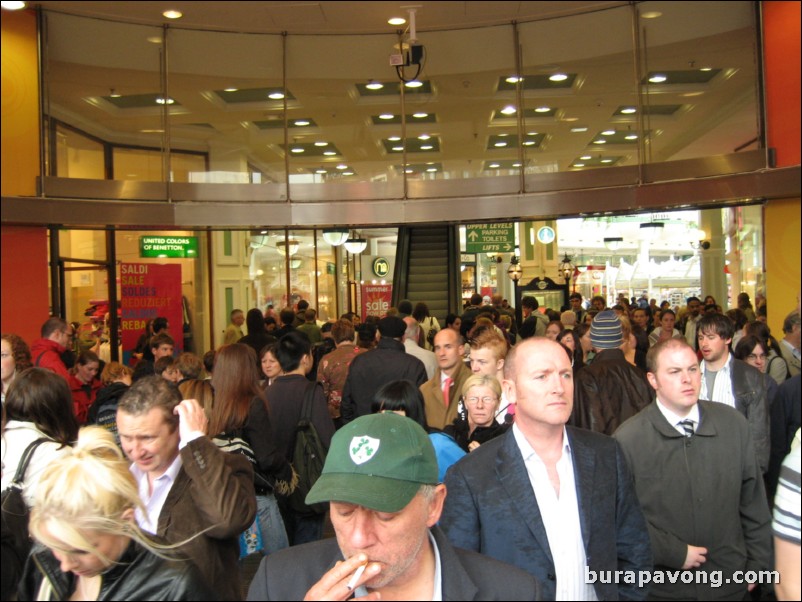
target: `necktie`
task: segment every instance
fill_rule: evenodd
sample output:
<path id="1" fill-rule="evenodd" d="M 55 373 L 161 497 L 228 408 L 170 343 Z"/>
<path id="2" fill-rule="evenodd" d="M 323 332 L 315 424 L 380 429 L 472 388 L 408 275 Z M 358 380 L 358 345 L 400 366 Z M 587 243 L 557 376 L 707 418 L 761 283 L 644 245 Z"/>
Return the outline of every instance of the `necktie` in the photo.
<path id="1" fill-rule="evenodd" d="M 691 437 L 694 433 L 694 424 L 692 420 L 687 419 L 681 421 L 677 424 L 683 428 L 686 437 Z"/>
<path id="2" fill-rule="evenodd" d="M 444 403 L 447 408 L 449 404 L 449 396 L 450 390 L 453 380 L 448 376 L 443 383 L 443 393 Z"/>

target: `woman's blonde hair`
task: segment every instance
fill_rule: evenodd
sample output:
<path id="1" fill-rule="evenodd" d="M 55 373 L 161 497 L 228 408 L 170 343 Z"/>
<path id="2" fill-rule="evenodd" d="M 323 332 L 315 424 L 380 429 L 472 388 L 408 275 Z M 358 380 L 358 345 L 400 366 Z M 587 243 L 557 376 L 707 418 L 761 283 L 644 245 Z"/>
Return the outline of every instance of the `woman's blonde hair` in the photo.
<path id="1" fill-rule="evenodd" d="M 100 378 L 103 385 L 108 385 L 121 380 L 124 376 L 133 376 L 133 370 L 127 366 L 113 361 L 106 364 L 103 370 Z"/>
<path id="2" fill-rule="evenodd" d="M 72 449 L 49 465 L 43 472 L 38 485 L 30 519 L 30 533 L 48 548 L 79 550 L 89 551 L 110 564 L 118 560 L 104 557 L 87 538 L 86 531 L 129 537 L 155 553 L 164 556 L 160 550 L 175 547 L 153 544 L 139 528 L 131 516 L 123 516 L 128 510 L 143 509 L 136 482 L 129 469 L 129 465 L 109 431 L 96 425 L 80 429 L 77 443 Z"/>
<path id="3" fill-rule="evenodd" d="M 464 382 L 461 392 L 464 398 L 470 389 L 476 386 L 482 386 L 490 388 L 496 395 L 500 399 L 502 392 L 501 386 L 496 377 L 495 376 L 474 374 Z"/>

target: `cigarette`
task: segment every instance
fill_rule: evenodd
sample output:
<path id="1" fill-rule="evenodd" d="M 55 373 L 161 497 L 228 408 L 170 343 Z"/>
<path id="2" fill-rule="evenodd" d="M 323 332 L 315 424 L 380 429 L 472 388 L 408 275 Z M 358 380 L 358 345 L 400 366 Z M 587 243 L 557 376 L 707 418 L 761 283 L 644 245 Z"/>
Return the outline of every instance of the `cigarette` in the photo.
<path id="1" fill-rule="evenodd" d="M 366 561 L 365 563 L 359 566 L 354 574 L 348 582 L 346 587 L 350 591 L 354 590 L 358 581 L 362 576 L 368 564 Z"/>

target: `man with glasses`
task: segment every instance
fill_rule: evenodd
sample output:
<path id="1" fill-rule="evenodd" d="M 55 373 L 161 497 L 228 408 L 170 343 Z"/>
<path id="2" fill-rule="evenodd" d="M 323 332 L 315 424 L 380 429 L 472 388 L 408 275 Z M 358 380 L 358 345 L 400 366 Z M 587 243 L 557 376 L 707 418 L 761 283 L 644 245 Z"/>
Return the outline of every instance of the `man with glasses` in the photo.
<path id="1" fill-rule="evenodd" d="M 41 327 L 41 338 L 35 341 L 31 347 L 31 355 L 33 366 L 49 369 L 64 378 L 68 379 L 68 370 L 61 356 L 71 345 L 74 334 L 72 326 L 60 317 L 52 316 Z"/>

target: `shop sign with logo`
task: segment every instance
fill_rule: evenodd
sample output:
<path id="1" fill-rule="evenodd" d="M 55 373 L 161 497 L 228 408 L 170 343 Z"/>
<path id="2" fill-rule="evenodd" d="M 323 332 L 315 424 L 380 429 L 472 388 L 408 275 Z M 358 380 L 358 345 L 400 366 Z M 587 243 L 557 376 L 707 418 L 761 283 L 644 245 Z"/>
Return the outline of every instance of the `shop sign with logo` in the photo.
<path id="1" fill-rule="evenodd" d="M 140 257 L 145 258 L 196 258 L 198 255 L 198 238 L 191 236 L 140 236 Z"/>

